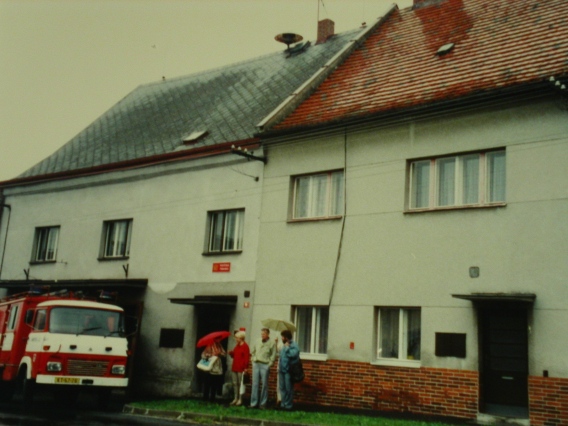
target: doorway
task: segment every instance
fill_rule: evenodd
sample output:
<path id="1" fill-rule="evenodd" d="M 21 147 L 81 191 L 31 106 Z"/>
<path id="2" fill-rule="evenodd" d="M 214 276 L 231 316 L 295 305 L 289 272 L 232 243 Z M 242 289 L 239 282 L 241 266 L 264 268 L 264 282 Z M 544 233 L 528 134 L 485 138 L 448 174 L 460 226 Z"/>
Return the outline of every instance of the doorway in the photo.
<path id="1" fill-rule="evenodd" d="M 510 417 L 524 418 L 528 417 L 528 310 L 525 305 L 512 303 L 488 303 L 479 307 L 480 357 L 480 411 L 489 414 Z"/>
<path id="2" fill-rule="evenodd" d="M 234 312 L 234 306 L 210 304 L 195 305 L 197 322 L 196 341 L 208 334 L 215 331 L 230 331 L 230 325 L 231 317 Z M 203 381 L 202 372 L 196 368 L 197 387 L 201 390 Z M 204 347 L 199 348 L 195 347 L 195 365 L 200 360 Z M 220 342 L 226 353 L 229 339 L 225 339 Z M 222 360 L 224 374 L 227 370 L 226 356 Z"/>

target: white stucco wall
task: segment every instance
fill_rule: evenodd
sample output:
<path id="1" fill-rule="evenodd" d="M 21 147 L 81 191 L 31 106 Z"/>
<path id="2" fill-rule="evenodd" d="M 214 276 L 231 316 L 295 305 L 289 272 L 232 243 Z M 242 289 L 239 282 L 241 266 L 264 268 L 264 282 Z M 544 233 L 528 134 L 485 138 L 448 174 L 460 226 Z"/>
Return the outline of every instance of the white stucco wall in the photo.
<path id="1" fill-rule="evenodd" d="M 24 269 L 29 269 L 31 279 L 56 280 L 125 278 L 124 265 L 128 264 L 128 278 L 148 278 L 148 285 L 144 299 L 144 313 L 138 350 L 143 356 L 137 356 L 136 372 L 146 378 L 150 388 L 164 395 L 187 395 L 193 376 L 196 329 L 193 306 L 170 303 L 169 298 L 190 298 L 196 295 L 237 295 L 238 300 L 231 322 L 231 328 L 250 327 L 251 309 L 244 309 L 245 291 L 254 294 L 263 164 L 229 155 L 166 164 L 138 169 L 4 190 L 6 201 L 12 209 L 2 276 L 3 280 L 25 280 Z M 208 211 L 245 208 L 242 254 L 204 256 Z M 133 219 L 129 259 L 99 261 L 103 220 Z M 56 263 L 30 264 L 35 227 L 60 225 L 60 231 Z M 161 328 L 185 329 L 184 347 L 180 349 L 158 348 Z M 212 273 L 212 265 L 216 262 L 231 262 L 230 273 Z"/>
<path id="2" fill-rule="evenodd" d="M 568 377 L 568 367 L 565 358 L 568 346 L 560 341 L 558 331 L 568 320 L 566 277 L 568 273 L 568 223 L 566 219 L 568 211 L 568 114 L 562 102 L 557 99 L 429 118 L 385 127 L 350 129 L 344 133 L 326 134 L 277 142 L 266 148 L 270 160 L 265 169 L 255 312 L 253 323 L 271 310 L 289 319 L 294 305 L 328 305 L 332 286 L 334 290 L 330 309 L 328 358 L 372 362 L 375 334 L 374 311 L 377 306 L 422 307 L 421 366 L 478 370 L 477 320 L 471 302 L 454 298 L 451 294 L 467 294 L 475 292 L 515 292 L 536 294 L 529 340 L 530 374 L 540 375 L 545 368 L 561 377 Z M 413 213 L 405 213 L 407 160 L 503 147 L 507 156 L 507 206 L 500 207 Z M 287 223 L 292 175 L 330 170 L 345 167 L 347 208 L 335 283 L 333 278 L 341 237 L 342 220 Z M 466 333 L 467 358 L 463 359 L 435 357 L 435 332 Z M 480 267 L 479 278 L 469 278 L 470 266 Z M 280 305 L 269 301 L 277 293 Z"/>

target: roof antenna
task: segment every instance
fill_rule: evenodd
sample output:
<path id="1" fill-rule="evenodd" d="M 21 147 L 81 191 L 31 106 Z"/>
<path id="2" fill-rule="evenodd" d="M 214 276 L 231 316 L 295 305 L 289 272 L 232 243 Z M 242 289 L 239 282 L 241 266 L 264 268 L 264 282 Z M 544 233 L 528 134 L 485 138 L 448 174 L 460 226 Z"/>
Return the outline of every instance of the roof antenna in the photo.
<path id="1" fill-rule="evenodd" d="M 287 45 L 287 52 L 290 52 L 290 44 L 296 43 L 303 40 L 303 38 L 301 35 L 292 33 L 282 33 L 275 36 L 275 40 L 285 44 Z"/>

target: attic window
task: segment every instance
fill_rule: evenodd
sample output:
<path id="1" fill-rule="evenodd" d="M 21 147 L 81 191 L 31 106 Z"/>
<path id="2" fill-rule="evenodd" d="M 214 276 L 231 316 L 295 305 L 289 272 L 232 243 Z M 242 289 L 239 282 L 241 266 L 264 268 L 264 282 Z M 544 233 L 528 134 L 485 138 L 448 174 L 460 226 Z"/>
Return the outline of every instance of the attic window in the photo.
<path id="1" fill-rule="evenodd" d="M 436 53 L 439 57 L 440 56 L 444 55 L 450 52 L 454 47 L 454 43 L 448 43 L 440 47 Z"/>
<path id="2" fill-rule="evenodd" d="M 203 130 L 205 131 L 195 131 L 190 134 L 187 135 L 182 137 L 182 141 L 184 145 L 188 145 L 196 143 L 201 139 L 208 135 L 208 130 Z"/>

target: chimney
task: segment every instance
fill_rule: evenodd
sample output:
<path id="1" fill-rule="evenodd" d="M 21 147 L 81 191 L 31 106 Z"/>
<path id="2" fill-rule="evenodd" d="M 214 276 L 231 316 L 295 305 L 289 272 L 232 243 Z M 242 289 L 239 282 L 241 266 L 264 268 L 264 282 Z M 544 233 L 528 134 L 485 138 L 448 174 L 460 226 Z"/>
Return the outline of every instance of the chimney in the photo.
<path id="1" fill-rule="evenodd" d="M 316 45 L 318 44 L 325 43 L 330 37 L 334 35 L 334 21 L 329 19 L 325 19 L 318 22 L 318 29 Z"/>

